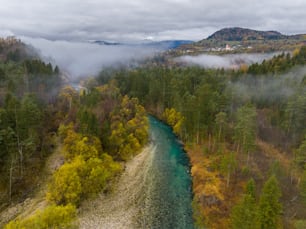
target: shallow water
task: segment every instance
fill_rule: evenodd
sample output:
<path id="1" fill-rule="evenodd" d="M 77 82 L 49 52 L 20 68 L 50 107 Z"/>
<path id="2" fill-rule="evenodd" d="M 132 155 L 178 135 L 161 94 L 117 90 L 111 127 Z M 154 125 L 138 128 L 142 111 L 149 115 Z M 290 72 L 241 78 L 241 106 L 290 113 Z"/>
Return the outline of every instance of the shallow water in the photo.
<path id="1" fill-rule="evenodd" d="M 143 190 L 143 197 L 141 203 L 141 212 L 139 220 L 139 225 L 141 228 L 172 229 L 185 229 L 194 228 L 192 216 L 192 209 L 191 205 L 192 199 L 191 180 L 189 162 L 188 158 L 181 145 L 169 126 L 164 124 L 153 117 L 149 117 L 150 123 L 150 134 L 151 140 L 154 146 L 150 152 L 150 159 L 146 165 L 145 172 Z"/>

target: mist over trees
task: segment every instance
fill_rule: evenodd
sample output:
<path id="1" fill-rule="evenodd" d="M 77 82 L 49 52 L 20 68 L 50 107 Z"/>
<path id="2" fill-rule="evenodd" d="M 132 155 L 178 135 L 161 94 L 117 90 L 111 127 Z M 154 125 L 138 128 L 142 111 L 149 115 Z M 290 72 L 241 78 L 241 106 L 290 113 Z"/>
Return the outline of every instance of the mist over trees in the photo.
<path id="1" fill-rule="evenodd" d="M 0 191 L 0 203 L 6 205 L 21 201 L 28 197 L 28 193 L 38 189 L 40 184 L 47 182 L 40 176 L 44 173 L 45 164 L 49 156 L 57 150 L 64 159 L 58 166 L 49 182 L 46 198 L 50 206 L 41 211 L 36 211 L 31 217 L 14 221 L 5 226 L 5 228 L 24 228 L 40 226 L 40 228 L 61 227 L 73 227 L 77 206 L 86 198 L 93 197 L 108 188 L 108 183 L 122 171 L 122 162 L 136 155 L 148 141 L 148 119 L 144 107 L 140 105 L 138 99 L 122 95 L 114 83 L 97 87 L 93 86 L 85 90 L 78 91 L 70 86 L 65 86 L 59 68 L 36 58 L 29 57 L 13 59 L 9 55 L 5 61 L 0 63 L 0 162 L 1 168 Z"/>
<path id="2" fill-rule="evenodd" d="M 305 126 L 301 123 L 306 123 L 305 98 L 305 46 L 291 54 L 287 53 L 280 54 L 259 64 L 254 64 L 246 68 L 242 67 L 237 70 L 211 69 L 205 69 L 197 67 L 152 67 L 115 71 L 112 74 L 122 94 L 126 94 L 138 98 L 148 111 L 168 123 L 187 145 L 188 151 L 198 151 L 201 146 L 205 165 L 196 162 L 193 173 L 195 196 L 198 206 L 197 211 L 202 211 L 206 218 L 202 223 L 209 227 L 227 228 L 226 218 L 230 217 L 229 212 L 224 212 L 221 208 L 231 208 L 233 213 L 233 228 L 238 228 L 244 217 L 249 221 L 250 228 L 279 228 L 283 223 L 287 225 L 291 223 L 289 219 L 281 216 L 281 203 L 280 194 L 288 184 L 299 190 L 303 199 L 304 178 L 300 186 L 295 182 L 301 179 L 304 168 L 303 159 L 303 141 L 306 131 Z M 227 202 L 237 198 L 238 191 L 234 187 L 247 182 L 247 178 L 254 178 L 260 185 L 262 192 L 256 191 L 256 196 L 244 195 L 236 207 Z M 261 158 L 279 149 L 289 153 L 283 156 L 292 161 L 290 169 L 285 171 L 283 162 L 272 162 L 268 161 L 260 164 Z M 270 183 L 277 192 L 272 203 L 267 203 L 273 197 L 266 197 Z M 109 76 L 109 72 L 102 71 L 96 81 L 103 83 Z M 211 179 L 204 185 L 199 182 L 204 174 Z M 213 211 L 209 204 L 212 198 L 218 211 Z M 259 178 L 256 169 L 259 165 L 263 177 Z M 189 154 L 197 160 L 199 156 L 194 152 Z M 291 180 L 291 184 L 285 182 L 286 175 Z M 272 207 L 274 212 L 270 215 L 266 214 Z M 256 203 L 260 203 L 260 210 L 255 209 Z M 269 179 L 272 170 L 276 176 Z M 281 179 L 281 186 L 275 181 L 276 179 Z M 231 189 L 235 189 L 232 194 L 226 194 Z M 258 219 L 259 223 L 252 223 L 254 219 Z M 247 208 L 254 209 L 249 211 L 241 210 Z M 268 148 L 267 143 L 276 148 Z M 213 173 L 219 173 L 220 177 L 216 177 Z M 246 215 L 254 210 L 254 215 Z M 295 163 L 300 167 L 297 171 Z M 224 187 L 219 182 L 224 182 Z"/>
<path id="3" fill-rule="evenodd" d="M 53 144 L 52 139 L 52 131 L 53 127 L 48 119 L 53 110 L 49 105 L 50 101 L 55 98 L 57 92 L 62 82 L 60 78 L 58 67 L 54 67 L 30 56 L 26 58 L 24 47 L 20 41 L 14 40 L 10 41 L 10 48 L 3 48 L 2 55 L 7 55 L 5 61 L 0 63 L 0 71 L 1 75 L 0 86 L 0 124 L 1 172 L 3 175 L 0 182 L 7 191 L 0 199 L 4 200 L 6 199 L 11 200 L 12 196 L 19 195 L 28 189 L 30 184 L 35 181 L 38 177 L 28 177 L 29 170 L 38 171 L 45 155 L 51 152 Z M 6 53 L 5 50 L 10 49 L 14 50 L 14 46 L 23 56 L 19 58 L 10 58 L 10 52 Z M 36 160 L 41 162 L 31 163 Z"/>
<path id="4" fill-rule="evenodd" d="M 294 224 L 305 225 L 305 214 L 302 210 L 305 203 L 305 167 L 306 105 L 306 48 L 302 47 L 292 53 L 283 53 L 275 56 L 271 59 L 237 69 L 207 69 L 198 67 L 150 65 L 135 68 L 103 69 L 95 79 L 91 78 L 83 83 L 84 88 L 76 91 L 71 85 L 64 85 L 59 68 L 31 56 L 26 56 L 17 41 L 18 49 L 1 45 L 0 51 L 3 55 L 0 65 L 0 191 L 0 203 L 7 204 L 24 200 L 29 194 L 38 189 L 39 175 L 43 170 L 47 159 L 56 149 L 62 158 L 50 179 L 45 197 L 49 206 L 41 211 L 34 212 L 32 217 L 13 221 L 6 228 L 26 227 L 30 225 L 42 225 L 40 228 L 72 226 L 78 208 L 84 199 L 93 197 L 102 192 L 108 191 L 109 185 L 122 171 L 124 163 L 134 157 L 149 141 L 149 124 L 147 114 L 154 115 L 171 126 L 175 134 L 184 142 L 184 146 L 190 158 L 193 181 L 195 221 L 201 226 L 211 228 L 270 228 L 293 227 Z"/>

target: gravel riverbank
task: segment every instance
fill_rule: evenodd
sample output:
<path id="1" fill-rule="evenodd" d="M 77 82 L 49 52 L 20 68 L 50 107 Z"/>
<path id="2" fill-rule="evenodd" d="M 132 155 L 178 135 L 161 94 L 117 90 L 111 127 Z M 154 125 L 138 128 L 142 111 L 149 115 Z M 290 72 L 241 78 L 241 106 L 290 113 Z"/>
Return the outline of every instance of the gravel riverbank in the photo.
<path id="1" fill-rule="evenodd" d="M 150 160 L 154 151 L 154 146 L 150 145 L 144 149 L 141 153 L 128 162 L 126 163 L 126 167 L 114 189 L 110 194 L 102 194 L 94 200 L 85 201 L 80 208 L 79 216 L 80 228 L 89 229 L 108 229 L 112 228 L 121 229 L 138 228 L 141 223 L 140 220 L 142 196 L 144 186 L 143 186 L 146 174 L 146 171 L 149 166 Z"/>

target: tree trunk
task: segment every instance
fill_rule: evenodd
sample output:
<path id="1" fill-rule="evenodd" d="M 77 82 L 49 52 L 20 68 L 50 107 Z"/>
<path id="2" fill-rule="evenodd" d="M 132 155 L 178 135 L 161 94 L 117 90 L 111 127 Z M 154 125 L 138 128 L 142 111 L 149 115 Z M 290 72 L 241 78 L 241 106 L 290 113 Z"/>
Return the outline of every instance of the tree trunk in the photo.
<path id="1" fill-rule="evenodd" d="M 236 149 L 237 153 L 238 154 L 240 150 L 240 143 L 237 143 L 237 151 Z"/>
<path id="2" fill-rule="evenodd" d="M 220 142 L 221 135 L 221 131 L 222 131 L 221 125 L 220 124 L 218 136 L 218 141 Z"/>
<path id="3" fill-rule="evenodd" d="M 72 97 L 70 97 L 69 100 L 69 113 L 71 111 L 72 103 Z"/>
<path id="4" fill-rule="evenodd" d="M 216 139 L 214 138 L 212 138 L 212 147 L 211 151 L 214 152 L 215 150 Z"/>
<path id="5" fill-rule="evenodd" d="M 242 150 L 244 151 L 245 150 L 245 146 L 246 136 L 244 133 L 242 145 Z"/>
<path id="6" fill-rule="evenodd" d="M 227 181 L 227 189 L 229 186 L 230 180 L 231 170 L 231 166 L 232 165 L 228 164 L 228 168 Z"/>
<path id="7" fill-rule="evenodd" d="M 209 138 L 208 147 L 210 153 L 211 151 L 211 135 L 209 133 Z"/>
<path id="8" fill-rule="evenodd" d="M 19 155 L 20 159 L 19 161 L 20 163 L 20 175 L 22 178 L 23 174 L 23 151 L 20 139 L 18 128 L 18 121 L 17 114 L 16 105 L 15 108 L 15 119 L 16 129 L 17 145 Z"/>
<path id="9" fill-rule="evenodd" d="M 227 177 L 227 189 L 229 187 L 230 179 L 230 172 L 228 172 Z"/>
<path id="10" fill-rule="evenodd" d="M 20 149 L 18 149 L 19 154 L 20 158 L 20 175 L 22 179 L 23 176 L 23 152 L 22 145 L 20 145 Z"/>
<path id="11" fill-rule="evenodd" d="M 199 144 L 199 140 L 200 130 L 199 132 L 200 128 L 200 112 L 198 112 L 197 127 L 196 126 L 197 130 L 197 144 Z"/>
<path id="12" fill-rule="evenodd" d="M 247 164 L 246 164 L 248 168 L 249 164 L 249 160 L 250 154 L 248 149 L 247 154 Z"/>
<path id="13" fill-rule="evenodd" d="M 198 130 L 196 135 L 197 135 L 196 139 L 198 139 L 196 141 L 198 145 L 199 143 L 199 132 Z"/>
<path id="14" fill-rule="evenodd" d="M 12 186 L 13 172 L 13 160 L 12 158 L 11 163 L 9 171 L 9 202 L 11 202 L 12 192 Z"/>

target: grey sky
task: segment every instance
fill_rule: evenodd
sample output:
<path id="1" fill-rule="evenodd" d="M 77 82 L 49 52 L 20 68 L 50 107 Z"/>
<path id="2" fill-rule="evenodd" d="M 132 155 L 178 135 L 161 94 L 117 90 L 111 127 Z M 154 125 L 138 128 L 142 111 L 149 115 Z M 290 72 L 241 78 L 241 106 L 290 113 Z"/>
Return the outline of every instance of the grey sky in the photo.
<path id="1" fill-rule="evenodd" d="M 263 30 L 277 30 L 285 34 L 305 33 L 306 9 L 306 1 L 302 0 L 291 1 L 287 0 L 250 0 L 166 0 L 51 0 L 29 0 L 25 1 L 17 0 L 0 0 L 0 36 L 11 35 L 33 37 L 40 37 L 50 39 L 78 40 L 99 39 L 115 41 L 121 41 L 142 40 L 146 38 L 151 38 L 155 40 L 176 39 L 184 39 L 199 40 L 206 37 L 215 31 L 224 27 L 237 26 Z"/>

